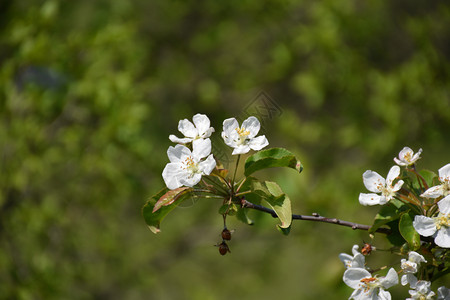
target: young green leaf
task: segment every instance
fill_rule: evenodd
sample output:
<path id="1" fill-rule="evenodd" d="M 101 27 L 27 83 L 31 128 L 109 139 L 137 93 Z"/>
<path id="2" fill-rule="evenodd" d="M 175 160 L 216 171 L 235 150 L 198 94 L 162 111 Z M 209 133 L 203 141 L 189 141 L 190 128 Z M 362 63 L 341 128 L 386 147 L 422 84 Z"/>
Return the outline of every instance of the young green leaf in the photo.
<path id="1" fill-rule="evenodd" d="M 400 218 L 399 225 L 399 229 L 400 233 L 404 239 L 408 242 L 410 249 L 415 250 L 419 249 L 420 245 L 420 237 L 418 233 L 416 231 L 413 226 L 413 217 L 408 213 L 404 213 Z"/>
<path id="2" fill-rule="evenodd" d="M 189 187 L 188 187 L 179 187 L 179 188 L 172 190 L 170 190 L 167 192 L 156 202 L 152 211 L 154 213 L 163 206 L 167 206 L 171 204 L 182 196 L 185 193 L 190 191 L 186 191 L 190 189 Z"/>
<path id="3" fill-rule="evenodd" d="M 252 186 L 252 190 L 264 200 L 268 203 L 270 207 L 274 210 L 281 222 L 278 226 L 283 229 L 289 228 L 292 222 L 292 218 L 291 203 L 289 198 L 281 189 L 277 183 L 269 181 L 262 182 L 254 181 Z M 283 233 L 288 233 L 288 231 L 284 229 Z"/>
<path id="4" fill-rule="evenodd" d="M 407 209 L 405 205 L 400 201 L 393 199 L 386 205 L 382 206 L 380 210 L 376 216 L 373 224 L 369 230 L 369 233 L 375 233 L 377 229 L 384 225 L 385 225 L 390 222 L 399 218 L 403 212 Z"/>
<path id="5" fill-rule="evenodd" d="M 155 210 L 155 207 L 158 202 L 163 197 L 167 194 L 169 190 L 165 188 L 158 193 L 150 198 L 144 206 L 142 212 L 144 218 L 151 231 L 156 234 L 156 233 L 160 232 L 160 224 L 164 217 L 176 207 L 183 201 L 187 199 L 191 196 L 190 189 L 183 189 L 177 199 L 171 202 L 170 203 L 168 195 L 166 199 L 160 202 L 160 207 Z M 173 195 L 173 198 L 178 195 Z"/>
<path id="6" fill-rule="evenodd" d="M 301 172 L 303 168 L 300 161 L 289 151 L 285 149 L 281 148 L 273 148 L 260 151 L 247 158 L 245 165 L 245 176 L 248 176 L 257 171 L 268 168 L 277 167 L 289 167 Z"/>

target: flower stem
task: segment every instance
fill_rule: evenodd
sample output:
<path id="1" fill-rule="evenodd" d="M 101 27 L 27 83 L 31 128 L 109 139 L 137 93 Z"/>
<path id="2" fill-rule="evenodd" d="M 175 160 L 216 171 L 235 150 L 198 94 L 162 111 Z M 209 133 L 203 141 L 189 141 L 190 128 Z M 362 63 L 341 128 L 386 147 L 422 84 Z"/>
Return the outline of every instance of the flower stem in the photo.
<path id="1" fill-rule="evenodd" d="M 241 155 L 239 154 L 237 158 L 236 164 L 233 176 L 232 183 L 231 182 L 232 188 L 231 186 L 232 190 L 232 194 L 234 194 L 234 188 L 236 175 L 240 159 Z"/>

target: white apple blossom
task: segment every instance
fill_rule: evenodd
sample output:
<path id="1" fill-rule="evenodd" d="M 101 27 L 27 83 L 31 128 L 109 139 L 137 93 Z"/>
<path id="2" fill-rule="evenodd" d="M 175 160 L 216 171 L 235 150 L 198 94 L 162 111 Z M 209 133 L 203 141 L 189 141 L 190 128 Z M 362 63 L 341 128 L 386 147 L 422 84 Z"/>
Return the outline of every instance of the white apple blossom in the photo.
<path id="1" fill-rule="evenodd" d="M 411 274 L 414 274 L 418 272 L 418 267 L 421 262 L 427 262 L 423 256 L 414 251 L 410 251 L 408 256 L 408 260 L 404 259 L 401 260 L 401 267 L 404 274 L 401 278 L 401 285 L 405 285 L 409 283 L 412 287 L 417 282 L 417 278 Z"/>
<path id="2" fill-rule="evenodd" d="M 411 295 L 411 298 L 407 298 L 404 300 L 429 300 L 434 298 L 432 297 L 436 295 L 435 294 L 430 288 L 431 284 L 431 282 L 427 281 L 419 280 L 421 281 L 417 281 L 416 285 L 414 286 L 412 290 L 409 290 L 409 294 Z"/>
<path id="3" fill-rule="evenodd" d="M 392 268 L 390 269 L 385 277 L 373 277 L 366 269 L 360 268 L 349 268 L 344 272 L 343 281 L 350 287 L 354 289 L 354 291 L 351 295 L 349 299 L 360 300 L 391 300 L 391 296 L 389 292 L 384 290 L 398 284 L 398 276 L 396 271 Z"/>
<path id="4" fill-rule="evenodd" d="M 202 114 L 197 114 L 193 116 L 193 123 L 186 119 L 180 120 L 178 126 L 178 130 L 186 137 L 182 138 L 179 138 L 174 135 L 170 135 L 169 138 L 172 142 L 182 144 L 190 143 L 194 140 L 199 139 L 204 139 L 209 138 L 214 131 L 214 127 L 210 127 L 210 120 L 206 115 Z"/>
<path id="5" fill-rule="evenodd" d="M 393 199 L 397 191 L 401 188 L 403 184 L 403 180 L 399 180 L 394 186 L 393 182 L 400 174 L 400 170 L 399 166 L 393 166 L 390 170 L 387 176 L 386 180 L 376 172 L 369 170 L 363 173 L 363 181 L 366 188 L 373 193 L 368 194 L 360 193 L 359 200 L 360 204 L 367 206 L 368 205 L 375 205 L 379 204 L 382 205 Z M 375 193 L 381 193 L 379 195 Z"/>
<path id="6" fill-rule="evenodd" d="M 433 236 L 436 244 L 437 245 L 443 248 L 450 248 L 450 195 L 444 198 L 437 203 L 439 208 L 439 212 L 438 216 L 434 217 L 429 217 L 421 215 L 416 215 L 414 220 L 413 225 L 415 229 L 420 235 L 425 236 Z"/>
<path id="7" fill-rule="evenodd" d="M 338 255 L 340 259 L 343 263 L 346 268 L 365 268 L 365 259 L 364 255 L 359 252 L 358 251 L 359 246 L 355 244 L 352 248 L 352 252 L 353 256 L 349 255 L 350 254 L 342 253 Z"/>
<path id="8" fill-rule="evenodd" d="M 437 198 L 441 196 L 445 196 L 450 195 L 450 163 L 449 163 L 438 170 L 440 185 L 434 186 L 428 189 L 422 194 L 421 193 L 421 197 L 430 198 Z"/>
<path id="9" fill-rule="evenodd" d="M 437 293 L 438 297 L 437 300 L 450 300 L 450 289 L 445 287 L 446 286 L 442 286 L 437 289 Z"/>
<path id="10" fill-rule="evenodd" d="M 210 139 L 198 139 L 193 141 L 193 152 L 185 146 L 179 144 L 174 147 L 170 146 L 167 152 L 170 161 L 163 170 L 162 176 L 166 184 L 169 189 L 175 189 L 184 186 L 192 187 L 198 183 L 201 179 L 202 175 L 209 175 L 217 164 L 211 153 L 211 143 Z M 202 159 L 206 157 L 203 161 Z"/>
<path id="11" fill-rule="evenodd" d="M 231 155 L 239 154 L 243 154 L 248 152 L 252 149 L 258 151 L 265 147 L 269 144 L 267 139 L 264 135 L 256 137 L 260 129 L 260 123 L 256 117 L 252 116 L 243 121 L 241 128 L 238 122 L 235 118 L 231 118 L 224 120 L 223 125 L 223 129 L 222 136 L 226 144 L 234 149 Z"/>
<path id="12" fill-rule="evenodd" d="M 395 163 L 399 165 L 400 166 L 408 166 L 413 165 L 419 158 L 420 160 L 420 154 L 422 153 L 422 149 L 419 149 L 419 150 L 415 155 L 412 149 L 408 147 L 404 147 L 399 153 L 398 158 L 394 158 Z"/>

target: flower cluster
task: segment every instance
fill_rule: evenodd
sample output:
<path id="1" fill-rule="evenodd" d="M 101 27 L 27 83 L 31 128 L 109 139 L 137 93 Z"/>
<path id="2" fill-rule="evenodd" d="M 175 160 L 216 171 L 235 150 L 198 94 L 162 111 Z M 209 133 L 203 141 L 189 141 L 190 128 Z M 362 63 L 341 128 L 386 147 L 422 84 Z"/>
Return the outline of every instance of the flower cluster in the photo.
<path id="1" fill-rule="evenodd" d="M 437 294 L 431 290 L 431 280 L 437 265 L 444 269 L 448 261 L 449 252 L 445 249 L 450 247 L 450 163 L 438 170 L 439 177 L 430 171 L 416 172 L 416 163 L 420 158 L 422 148 L 416 154 L 408 147 L 404 147 L 393 161 L 397 164 L 391 167 L 385 179 L 376 172 L 369 170 L 363 173 L 363 182 L 365 186 L 371 193 L 361 193 L 358 198 L 361 205 L 381 205 L 386 206 L 381 214 L 377 216 L 374 225 L 385 224 L 391 227 L 398 226 L 402 237 L 406 243 L 400 247 L 394 247 L 389 250 L 400 255 L 405 255 L 406 248 L 408 257 L 400 260 L 401 283 L 404 286 L 409 285 L 410 299 L 435 299 L 436 294 L 439 300 L 443 299 L 450 300 L 450 290 L 443 286 L 437 289 Z M 338 256 L 346 267 L 343 278 L 344 283 L 355 290 L 349 299 L 391 299 L 391 294 L 385 290 L 398 283 L 397 273 L 394 268 L 390 268 L 385 277 L 377 277 L 371 269 L 366 267 L 364 254 L 359 252 L 357 244 L 352 248 L 353 256 L 343 253 Z M 429 256 L 432 261 L 428 261 L 420 252 Z M 400 167 L 404 167 L 403 172 Z"/>
<path id="2" fill-rule="evenodd" d="M 173 142 L 178 144 L 174 147 L 170 146 L 167 152 L 168 157 L 170 161 L 165 167 L 162 173 L 163 178 L 167 187 L 172 190 L 183 186 L 192 187 L 199 183 L 202 177 L 211 173 L 216 166 L 216 161 L 211 153 L 211 141 L 209 138 L 215 130 L 211 127 L 209 118 L 203 114 L 197 114 L 193 116 L 193 122 L 186 119 L 180 120 L 178 126 L 178 130 L 185 136 L 181 138 L 170 134 L 169 139 Z M 238 121 L 234 118 L 226 119 L 223 123 L 223 129 L 222 136 L 226 144 L 234 149 L 232 155 L 244 154 L 252 150 L 260 150 L 269 144 L 265 136 L 257 136 L 260 129 L 260 122 L 255 116 L 249 116 L 240 127 Z"/>

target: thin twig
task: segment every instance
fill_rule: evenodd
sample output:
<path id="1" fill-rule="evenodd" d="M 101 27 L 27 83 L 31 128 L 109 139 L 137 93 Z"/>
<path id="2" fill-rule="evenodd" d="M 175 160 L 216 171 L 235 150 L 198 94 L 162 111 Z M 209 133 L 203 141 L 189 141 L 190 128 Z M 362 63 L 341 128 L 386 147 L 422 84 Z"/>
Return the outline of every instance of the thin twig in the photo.
<path id="1" fill-rule="evenodd" d="M 335 218 L 329 218 L 323 217 L 316 213 L 311 216 L 293 214 L 292 217 L 293 220 L 304 220 L 329 223 L 343 226 L 350 227 L 355 230 L 357 229 L 364 230 L 368 231 L 371 227 L 371 226 L 351 222 L 342 220 Z M 250 202 L 244 199 L 241 202 L 243 207 L 249 208 L 261 211 L 270 214 L 272 217 L 277 218 L 277 214 L 273 210 L 263 206 L 256 204 Z M 377 228 L 375 231 L 379 233 L 390 234 L 391 230 L 387 228 Z"/>

